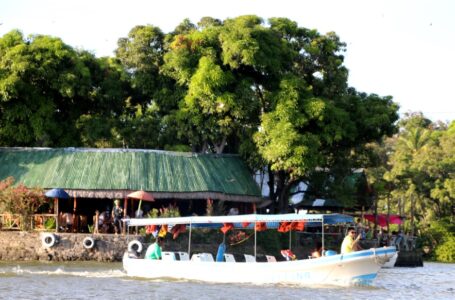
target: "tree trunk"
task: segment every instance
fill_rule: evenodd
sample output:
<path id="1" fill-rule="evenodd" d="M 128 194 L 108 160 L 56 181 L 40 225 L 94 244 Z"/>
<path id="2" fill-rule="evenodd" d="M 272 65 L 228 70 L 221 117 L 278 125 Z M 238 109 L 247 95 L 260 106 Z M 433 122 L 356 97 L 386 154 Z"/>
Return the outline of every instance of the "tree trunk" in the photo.
<path id="1" fill-rule="evenodd" d="M 410 223 L 411 231 L 411 236 L 414 236 L 414 207 L 415 203 L 414 198 L 414 194 L 411 194 L 411 213 L 410 211 L 411 217 Z"/>
<path id="2" fill-rule="evenodd" d="M 277 209 L 277 200 L 275 188 L 275 173 L 271 170 L 271 166 L 269 165 L 267 166 L 268 176 L 268 181 L 267 183 L 269 187 L 269 197 L 272 202 L 271 211 L 271 213 L 276 213 Z"/>
<path id="3" fill-rule="evenodd" d="M 390 215 L 390 204 L 391 190 L 389 189 L 387 197 L 387 217 L 386 221 L 387 227 L 387 231 L 390 235 L 390 225 L 389 221 Z"/>
<path id="4" fill-rule="evenodd" d="M 378 199 L 377 195 L 375 195 L 373 196 L 374 206 L 374 222 L 373 235 L 376 239 L 377 235 L 377 232 L 378 216 L 377 217 L 378 211 L 378 207 L 377 209 L 378 203 Z"/>
<path id="5" fill-rule="evenodd" d="M 215 144 L 214 146 L 217 154 L 219 154 L 223 153 L 226 143 L 227 139 L 227 136 L 224 136 L 222 140 L 219 144 Z"/>

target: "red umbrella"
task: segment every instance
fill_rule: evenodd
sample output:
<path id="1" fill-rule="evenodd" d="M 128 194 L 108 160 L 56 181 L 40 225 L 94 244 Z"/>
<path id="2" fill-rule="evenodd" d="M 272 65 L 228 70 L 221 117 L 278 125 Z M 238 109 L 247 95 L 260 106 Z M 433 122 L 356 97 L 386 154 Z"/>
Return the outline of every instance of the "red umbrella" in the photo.
<path id="1" fill-rule="evenodd" d="M 142 190 L 134 192 L 133 192 L 127 195 L 127 197 L 142 200 L 152 202 L 154 201 L 154 198 L 152 194 L 144 191 Z"/>
<path id="2" fill-rule="evenodd" d="M 142 200 L 151 202 L 155 201 L 153 195 L 150 193 L 149 193 L 142 190 L 134 192 L 133 192 L 127 195 L 127 197 L 137 199 L 141 200 L 140 201 L 138 207 L 138 211 L 140 210 L 141 206 Z"/>

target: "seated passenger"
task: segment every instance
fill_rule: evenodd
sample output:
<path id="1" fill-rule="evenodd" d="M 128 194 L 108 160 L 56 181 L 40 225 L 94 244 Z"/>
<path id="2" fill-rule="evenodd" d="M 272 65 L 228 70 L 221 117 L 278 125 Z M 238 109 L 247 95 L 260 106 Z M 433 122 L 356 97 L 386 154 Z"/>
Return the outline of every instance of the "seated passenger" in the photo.
<path id="1" fill-rule="evenodd" d="M 292 260 L 296 260 L 296 255 L 289 249 L 284 249 L 286 250 L 281 250 L 281 255 L 288 261 Z"/>
<path id="2" fill-rule="evenodd" d="M 99 226 L 98 225 L 100 233 L 108 233 L 110 228 L 110 208 L 108 207 L 107 206 L 106 211 L 100 213 L 99 216 L 98 222 Z"/>
<path id="3" fill-rule="evenodd" d="M 311 254 L 311 258 L 317 258 L 322 257 L 323 250 L 322 248 L 322 244 L 321 242 L 317 242 L 316 247 L 312 253 Z"/>
<path id="4" fill-rule="evenodd" d="M 145 259 L 150 259 L 155 260 L 162 259 L 161 247 L 162 247 L 163 242 L 163 238 L 159 236 L 158 236 L 155 242 L 148 247 L 145 255 Z"/>

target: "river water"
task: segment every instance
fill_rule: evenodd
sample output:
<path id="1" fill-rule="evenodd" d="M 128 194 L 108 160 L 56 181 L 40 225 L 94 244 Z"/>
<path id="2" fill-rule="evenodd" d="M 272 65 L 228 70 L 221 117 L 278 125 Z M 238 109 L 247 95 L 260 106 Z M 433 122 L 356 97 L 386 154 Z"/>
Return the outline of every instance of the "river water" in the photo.
<path id="1" fill-rule="evenodd" d="M 168 280 L 149 280 L 125 277 L 120 263 L 96 263 L 90 262 L 56 263 L 37 263 L 0 262 L 0 299 L 112 299 L 241 299 L 322 299 L 364 299 L 368 300 L 375 299 L 455 299 L 455 264 L 426 263 L 424 267 L 414 268 L 404 268 L 382 269 L 372 287 L 304 287 L 292 285 L 211 284 L 199 282 Z"/>

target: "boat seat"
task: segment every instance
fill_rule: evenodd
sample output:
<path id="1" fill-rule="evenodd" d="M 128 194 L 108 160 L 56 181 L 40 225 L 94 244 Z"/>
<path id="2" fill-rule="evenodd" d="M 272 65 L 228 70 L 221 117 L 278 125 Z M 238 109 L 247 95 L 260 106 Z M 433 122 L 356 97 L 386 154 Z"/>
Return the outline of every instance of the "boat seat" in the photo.
<path id="1" fill-rule="evenodd" d="M 235 258 L 233 254 L 226 254 L 228 253 L 224 254 L 225 262 L 236 262 Z"/>
<path id="2" fill-rule="evenodd" d="M 192 258 L 190 259 L 193 261 L 210 262 L 214 262 L 214 259 L 211 253 L 199 253 L 197 254 L 193 254 Z"/>
<path id="3" fill-rule="evenodd" d="M 277 262 L 276 258 L 274 257 L 276 256 L 266 255 L 267 262 Z"/>
<path id="4" fill-rule="evenodd" d="M 175 253 L 173 252 L 166 251 L 162 252 L 162 260 L 165 261 L 175 261 L 176 259 Z"/>
<path id="5" fill-rule="evenodd" d="M 178 260 L 183 261 L 189 261 L 189 256 L 187 252 L 176 252 L 176 256 L 178 256 Z"/>
<path id="6" fill-rule="evenodd" d="M 245 261 L 246 262 L 256 262 L 256 260 L 254 256 L 253 255 L 245 254 L 244 253 Z"/>

